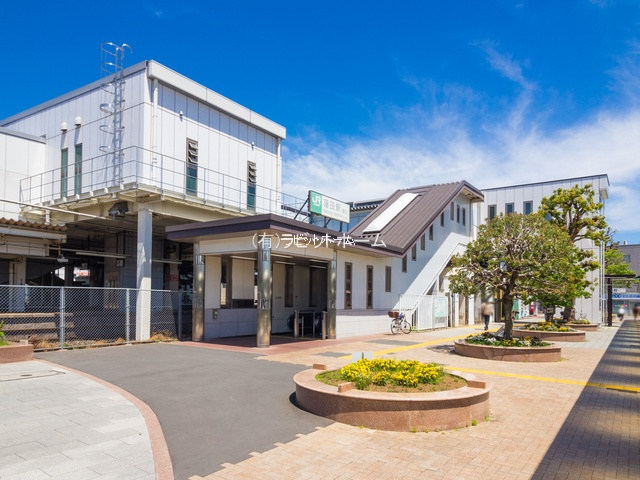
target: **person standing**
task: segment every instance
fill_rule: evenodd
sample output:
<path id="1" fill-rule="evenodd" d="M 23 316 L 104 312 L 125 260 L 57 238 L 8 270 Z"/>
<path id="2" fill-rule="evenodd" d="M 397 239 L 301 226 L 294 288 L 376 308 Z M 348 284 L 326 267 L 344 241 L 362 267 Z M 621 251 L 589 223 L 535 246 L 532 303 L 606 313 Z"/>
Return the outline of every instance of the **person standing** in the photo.
<path id="1" fill-rule="evenodd" d="M 481 314 L 483 318 L 484 322 L 484 331 L 488 330 L 489 325 L 491 317 L 493 314 L 493 307 L 489 302 L 485 301 L 481 304 Z"/>
<path id="2" fill-rule="evenodd" d="M 638 320 L 638 318 L 640 315 L 640 305 L 636 304 L 636 306 L 635 304 L 632 311 L 634 318 L 634 320 Z"/>

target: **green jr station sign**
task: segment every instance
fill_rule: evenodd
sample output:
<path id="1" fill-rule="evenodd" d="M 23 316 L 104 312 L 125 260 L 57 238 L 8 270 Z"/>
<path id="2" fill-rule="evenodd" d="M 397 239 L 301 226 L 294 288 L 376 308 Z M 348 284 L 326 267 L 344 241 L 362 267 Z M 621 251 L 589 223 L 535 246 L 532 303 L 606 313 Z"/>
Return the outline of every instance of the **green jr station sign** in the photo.
<path id="1" fill-rule="evenodd" d="M 348 204 L 311 190 L 309 192 L 309 212 L 320 215 L 343 222 L 349 223 L 350 219 L 350 208 Z"/>

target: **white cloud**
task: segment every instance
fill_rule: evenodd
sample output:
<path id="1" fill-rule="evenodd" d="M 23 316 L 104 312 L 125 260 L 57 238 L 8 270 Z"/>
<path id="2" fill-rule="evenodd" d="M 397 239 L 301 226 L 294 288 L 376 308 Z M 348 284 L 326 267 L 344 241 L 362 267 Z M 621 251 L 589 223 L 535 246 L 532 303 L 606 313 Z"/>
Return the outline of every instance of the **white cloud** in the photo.
<path id="1" fill-rule="evenodd" d="M 284 153 L 285 165 L 284 174 L 285 192 L 304 197 L 308 189 L 314 189 L 344 200 L 362 200 L 386 197 L 396 189 L 419 185 L 465 180 L 480 188 L 485 188 L 608 173 L 611 183 L 610 197 L 606 207 L 607 219 L 612 228 L 619 231 L 619 238 L 639 243 L 638 222 L 632 206 L 640 205 L 640 146 L 640 109 L 621 112 L 606 110 L 563 129 L 551 132 L 524 116 L 521 128 L 512 128 L 511 110 L 500 119 L 481 117 L 474 105 L 461 106 L 461 110 L 443 112 L 440 104 L 427 108 L 419 104 L 404 110 L 393 106 L 386 112 L 395 127 L 371 139 L 345 138 L 331 142 L 315 131 L 310 142 L 300 138 L 288 140 Z M 384 132 L 384 124 L 371 129 Z M 468 121 L 470 117 L 483 121 Z"/>

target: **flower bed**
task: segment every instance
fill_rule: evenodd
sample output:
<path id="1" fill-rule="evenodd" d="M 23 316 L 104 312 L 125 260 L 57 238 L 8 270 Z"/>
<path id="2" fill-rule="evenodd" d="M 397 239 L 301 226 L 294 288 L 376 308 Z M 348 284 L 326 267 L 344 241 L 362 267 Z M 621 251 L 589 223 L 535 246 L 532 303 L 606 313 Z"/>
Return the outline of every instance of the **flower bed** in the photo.
<path id="1" fill-rule="evenodd" d="M 473 344 L 493 346 L 514 347 L 541 347 L 551 345 L 547 342 L 544 342 L 534 336 L 530 336 L 522 338 L 504 339 L 503 337 L 492 332 L 485 332 L 475 335 L 470 335 L 464 340 L 468 343 Z"/>
<path id="2" fill-rule="evenodd" d="M 535 330 L 524 328 L 513 329 L 513 336 L 519 338 L 523 338 L 536 336 L 542 340 L 565 342 L 581 342 L 586 340 L 586 333 L 583 331 L 572 330 L 568 331 L 555 331 Z"/>
<path id="3" fill-rule="evenodd" d="M 448 378 L 440 365 L 433 363 L 426 364 L 413 360 L 375 359 L 373 360 L 363 359 L 347 365 L 341 369 L 323 373 L 318 375 L 319 380 L 332 385 L 337 385 L 344 382 L 353 382 L 356 388 L 363 390 L 382 390 L 403 391 L 426 390 L 435 391 L 442 380 Z"/>
<path id="4" fill-rule="evenodd" d="M 520 328 L 522 328 L 533 331 L 558 332 L 565 332 L 576 331 L 569 326 L 565 325 L 560 325 L 554 322 L 543 322 L 541 323 L 536 323 L 528 324 Z"/>
<path id="5" fill-rule="evenodd" d="M 296 400 L 299 406 L 312 413 L 352 425 L 384 430 L 405 431 L 445 430 L 468 426 L 485 418 L 489 412 L 489 395 L 490 387 L 484 382 L 478 381 L 471 375 L 453 372 L 456 376 L 466 379 L 466 386 L 450 390 L 430 392 L 406 392 L 396 393 L 353 389 L 354 383 L 350 382 L 335 386 L 319 381 L 316 377 L 323 371 L 319 369 L 308 369 L 293 376 L 296 387 Z"/>
<path id="6" fill-rule="evenodd" d="M 594 332 L 598 330 L 599 328 L 599 324 L 595 323 L 577 323 L 569 322 L 568 325 L 572 327 L 574 329 L 580 331 L 590 332 Z"/>
<path id="7" fill-rule="evenodd" d="M 33 345 L 20 343 L 10 343 L 0 347 L 0 363 L 8 363 L 24 361 L 33 360 Z"/>
<path id="8" fill-rule="evenodd" d="M 536 337 L 529 336 L 507 340 L 490 332 L 485 332 L 479 335 L 470 335 L 465 339 L 454 342 L 454 351 L 458 354 L 464 356 L 492 360 L 498 360 L 518 362 L 544 362 L 559 361 L 561 357 L 561 349 Z"/>

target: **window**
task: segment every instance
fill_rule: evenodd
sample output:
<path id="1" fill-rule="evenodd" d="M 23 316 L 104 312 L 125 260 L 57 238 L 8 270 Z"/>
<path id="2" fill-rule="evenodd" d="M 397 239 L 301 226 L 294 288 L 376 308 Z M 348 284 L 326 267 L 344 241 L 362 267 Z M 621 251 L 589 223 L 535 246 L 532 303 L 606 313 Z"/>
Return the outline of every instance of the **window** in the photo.
<path id="1" fill-rule="evenodd" d="M 443 211 L 440 216 L 440 224 L 443 228 L 444 227 L 445 219 L 445 215 Z"/>
<path id="2" fill-rule="evenodd" d="M 392 273 L 392 269 L 391 266 L 386 266 L 385 269 L 385 292 L 391 292 Z"/>
<path id="3" fill-rule="evenodd" d="M 461 209 L 460 205 L 457 205 L 456 212 L 456 222 L 459 223 L 460 223 L 461 217 Z"/>
<path id="4" fill-rule="evenodd" d="M 425 250 L 426 246 L 426 235 L 424 232 L 421 237 L 421 246 L 420 244 L 421 250 Z"/>
<path id="5" fill-rule="evenodd" d="M 230 306 L 231 294 L 231 287 L 230 282 L 231 276 L 230 272 L 231 266 L 231 260 L 227 257 L 223 257 L 221 260 L 221 267 L 220 290 L 220 304 L 221 308 L 228 307 Z"/>
<path id="6" fill-rule="evenodd" d="M 462 225 L 466 225 L 466 208 L 462 208 Z"/>
<path id="7" fill-rule="evenodd" d="M 373 309 L 373 266 L 367 264 L 366 277 L 366 309 Z"/>
<path id="8" fill-rule="evenodd" d="M 628 264 L 631 262 L 631 255 L 624 255 L 623 258 L 624 262 Z"/>
<path id="9" fill-rule="evenodd" d="M 81 193 L 82 189 L 82 144 L 76 144 L 75 147 L 75 194 L 78 195 Z"/>
<path id="10" fill-rule="evenodd" d="M 407 272 L 407 257 L 406 255 L 402 257 L 402 272 Z"/>
<path id="11" fill-rule="evenodd" d="M 455 206 L 453 202 L 452 202 L 450 206 L 450 218 L 453 222 L 454 219 L 455 213 Z"/>
<path id="12" fill-rule="evenodd" d="M 429 240 L 433 240 L 434 238 L 433 226 L 432 224 L 429 228 Z"/>
<path id="13" fill-rule="evenodd" d="M 61 197 L 67 197 L 68 179 L 68 150 L 69 149 L 65 148 L 61 150 L 61 174 L 60 187 Z"/>
<path id="14" fill-rule="evenodd" d="M 525 201 L 523 204 L 523 213 L 526 215 L 528 215 L 532 213 L 533 211 L 533 202 L 531 201 Z"/>
<path id="15" fill-rule="evenodd" d="M 294 271 L 294 266 L 287 264 L 285 267 L 285 282 L 284 307 L 293 307 L 293 303 Z"/>
<path id="16" fill-rule="evenodd" d="M 505 206 L 505 214 L 510 214 L 514 213 L 514 203 L 506 203 Z"/>
<path id="17" fill-rule="evenodd" d="M 256 197 L 257 171 L 256 168 L 256 164 L 253 162 L 247 162 L 247 209 L 255 209 Z"/>
<path id="18" fill-rule="evenodd" d="M 496 209 L 497 211 L 497 206 L 495 205 L 489 205 L 488 208 L 488 219 L 491 220 L 496 217 L 497 214 Z"/>
<path id="19" fill-rule="evenodd" d="M 344 302 L 344 309 L 352 309 L 352 264 L 348 262 L 345 262 L 345 279 Z"/>
<path id="20" fill-rule="evenodd" d="M 186 191 L 188 194 L 197 195 L 197 186 L 198 164 L 198 142 L 187 138 L 186 165 Z"/>
<path id="21" fill-rule="evenodd" d="M 416 261 L 417 255 L 417 244 L 414 244 L 412 248 L 411 255 L 412 261 Z"/>

